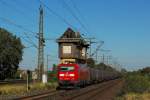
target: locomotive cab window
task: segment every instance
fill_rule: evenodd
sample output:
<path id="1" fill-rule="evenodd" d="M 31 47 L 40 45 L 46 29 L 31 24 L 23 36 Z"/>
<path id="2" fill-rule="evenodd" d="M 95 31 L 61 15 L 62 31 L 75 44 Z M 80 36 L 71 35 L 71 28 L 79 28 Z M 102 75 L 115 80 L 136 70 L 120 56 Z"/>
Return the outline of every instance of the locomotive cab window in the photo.
<path id="1" fill-rule="evenodd" d="M 65 67 L 67 66 L 63 66 L 59 69 L 62 71 L 74 71 L 74 67 L 73 66 Z"/>

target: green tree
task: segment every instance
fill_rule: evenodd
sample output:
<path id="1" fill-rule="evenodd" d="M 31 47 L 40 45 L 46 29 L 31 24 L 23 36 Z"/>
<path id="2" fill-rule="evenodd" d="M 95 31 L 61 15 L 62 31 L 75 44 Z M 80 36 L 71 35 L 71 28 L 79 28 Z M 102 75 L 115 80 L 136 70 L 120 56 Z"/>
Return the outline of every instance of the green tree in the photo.
<path id="1" fill-rule="evenodd" d="M 17 70 L 19 66 L 19 62 L 22 60 L 23 50 L 24 47 L 21 42 L 20 38 L 18 38 L 11 33 L 6 30 L 2 28 L 0 28 L 0 80 L 4 80 L 3 79 L 13 76 L 11 75 L 14 74 Z"/>
<path id="2" fill-rule="evenodd" d="M 100 63 L 96 65 L 96 68 L 104 70 L 113 71 L 114 71 L 116 70 L 109 65 L 107 65 L 103 63 Z"/>
<path id="3" fill-rule="evenodd" d="M 124 68 L 122 68 L 121 71 L 121 73 L 127 73 L 127 70 Z"/>
<path id="4" fill-rule="evenodd" d="M 95 62 L 93 58 L 88 58 L 87 60 L 87 64 L 88 66 L 93 68 L 94 66 L 95 68 Z"/>
<path id="5" fill-rule="evenodd" d="M 51 70 L 56 72 L 57 70 L 57 65 L 55 64 L 53 64 L 53 69 Z"/>
<path id="6" fill-rule="evenodd" d="M 104 64 L 104 63 L 100 63 L 95 66 L 99 69 L 105 70 L 106 68 L 107 70 L 107 65 Z"/>
<path id="7" fill-rule="evenodd" d="M 150 76 L 150 67 L 146 67 L 142 69 L 141 72 L 141 73 L 145 74 L 149 74 Z"/>
<path id="8" fill-rule="evenodd" d="M 132 72 L 128 74 L 125 78 L 125 82 L 124 89 L 123 89 L 125 93 L 132 92 L 138 93 L 142 93 L 148 91 L 150 91 L 150 83 L 148 79 L 148 77 L 146 77 L 137 73 L 134 73 Z"/>

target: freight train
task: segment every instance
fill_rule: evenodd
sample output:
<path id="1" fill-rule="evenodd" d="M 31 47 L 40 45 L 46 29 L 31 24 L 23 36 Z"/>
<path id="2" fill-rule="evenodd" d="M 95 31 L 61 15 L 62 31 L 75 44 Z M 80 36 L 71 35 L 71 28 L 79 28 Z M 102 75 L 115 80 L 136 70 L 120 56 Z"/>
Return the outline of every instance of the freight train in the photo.
<path id="1" fill-rule="evenodd" d="M 57 75 L 58 79 L 59 88 L 76 87 L 86 87 L 84 86 L 88 85 L 101 82 L 103 81 L 115 79 L 119 77 L 120 76 L 118 72 L 116 71 L 101 70 L 97 68 L 91 68 L 86 66 L 88 65 L 84 64 L 78 64 L 74 63 L 76 64 L 59 64 L 58 67 L 58 71 Z"/>

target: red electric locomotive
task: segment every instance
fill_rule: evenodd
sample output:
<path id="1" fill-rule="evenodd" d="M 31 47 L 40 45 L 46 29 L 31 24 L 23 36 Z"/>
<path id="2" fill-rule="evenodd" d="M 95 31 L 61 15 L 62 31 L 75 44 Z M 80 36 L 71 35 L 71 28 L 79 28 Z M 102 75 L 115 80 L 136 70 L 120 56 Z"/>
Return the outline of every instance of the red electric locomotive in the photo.
<path id="1" fill-rule="evenodd" d="M 72 87 L 85 86 L 85 84 L 87 84 L 90 80 L 90 71 L 88 67 L 87 68 L 85 64 L 59 64 L 58 67 L 58 82 L 60 87 L 70 87 L 70 86 Z"/>
<path id="2" fill-rule="evenodd" d="M 119 77 L 119 73 L 115 72 L 117 71 L 100 70 L 101 69 L 87 67 L 86 64 L 59 64 L 58 67 L 58 79 L 59 87 L 62 88 L 79 87 L 83 87 L 89 84 L 91 84 L 98 83 L 102 81 L 106 81 L 118 78 Z"/>

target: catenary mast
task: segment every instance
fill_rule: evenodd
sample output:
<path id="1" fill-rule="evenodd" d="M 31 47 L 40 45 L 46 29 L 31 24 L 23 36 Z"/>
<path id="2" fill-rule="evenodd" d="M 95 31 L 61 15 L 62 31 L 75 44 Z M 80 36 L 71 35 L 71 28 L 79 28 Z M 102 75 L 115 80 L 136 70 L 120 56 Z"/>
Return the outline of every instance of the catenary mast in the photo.
<path id="1" fill-rule="evenodd" d="M 39 40 L 38 49 L 38 78 L 41 82 L 42 80 L 42 75 L 44 72 L 44 42 L 45 42 L 43 34 L 44 34 L 43 31 L 43 8 L 41 4 L 39 10 L 40 11 L 39 22 L 39 31 L 38 36 Z"/>

